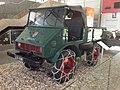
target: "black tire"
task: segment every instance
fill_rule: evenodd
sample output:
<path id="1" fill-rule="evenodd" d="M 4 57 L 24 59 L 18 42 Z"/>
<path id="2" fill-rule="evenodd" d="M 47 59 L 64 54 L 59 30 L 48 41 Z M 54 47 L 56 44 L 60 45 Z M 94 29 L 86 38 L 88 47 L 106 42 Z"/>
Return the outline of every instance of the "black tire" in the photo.
<path id="1" fill-rule="evenodd" d="M 24 66 L 31 70 L 35 71 L 39 70 L 40 66 L 43 64 L 44 60 L 41 58 L 33 58 L 36 60 L 33 62 L 24 62 Z M 35 64 L 34 62 L 36 61 L 40 63 L 39 64 Z"/>
<path id="2" fill-rule="evenodd" d="M 76 56 L 75 52 L 69 49 L 65 49 L 67 50 L 63 50 L 60 54 L 58 59 L 57 62 L 53 64 L 52 71 L 53 80 L 57 82 L 58 83 L 63 83 L 69 81 L 69 79 L 71 79 L 74 75 L 75 70 L 76 66 L 76 62 L 75 58 L 76 60 Z"/>
<path id="3" fill-rule="evenodd" d="M 86 64 L 89 66 L 95 66 L 97 64 L 100 51 L 100 48 L 98 44 L 94 44 L 94 47 L 90 49 L 89 48 L 86 52 Z"/>
<path id="4" fill-rule="evenodd" d="M 24 63 L 25 67 L 27 67 L 29 69 L 34 71 L 39 70 L 39 67 L 29 63 Z"/>

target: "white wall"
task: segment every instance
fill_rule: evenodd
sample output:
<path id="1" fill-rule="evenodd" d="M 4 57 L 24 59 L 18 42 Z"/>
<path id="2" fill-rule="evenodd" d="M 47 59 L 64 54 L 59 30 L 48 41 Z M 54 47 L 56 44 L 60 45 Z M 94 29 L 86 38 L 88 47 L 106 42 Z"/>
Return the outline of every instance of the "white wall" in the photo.
<path id="1" fill-rule="evenodd" d="M 65 0 L 66 4 L 71 5 L 83 5 L 81 6 L 85 7 L 83 6 L 88 7 L 94 8 L 95 12 L 95 15 L 98 15 L 100 11 L 100 0 Z"/>
<path id="2" fill-rule="evenodd" d="M 114 13 L 106 13 L 102 14 L 101 22 L 101 26 L 104 27 L 106 27 L 109 31 L 113 31 L 119 29 L 120 29 L 120 13 L 116 13 L 116 18 L 112 18 L 112 14 Z"/>

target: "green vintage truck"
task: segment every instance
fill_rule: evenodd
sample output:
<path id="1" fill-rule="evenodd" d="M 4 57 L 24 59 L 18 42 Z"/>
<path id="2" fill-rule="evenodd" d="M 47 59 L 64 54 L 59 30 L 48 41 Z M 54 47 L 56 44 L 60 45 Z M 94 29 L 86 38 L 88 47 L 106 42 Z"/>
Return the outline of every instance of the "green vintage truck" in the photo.
<path id="1" fill-rule="evenodd" d="M 71 6 L 63 5 L 65 6 L 60 6 L 48 7 L 42 8 L 30 9 L 28 20 L 25 30 L 19 35 L 15 42 L 15 48 L 17 52 L 16 53 L 8 52 L 6 53 L 10 56 L 14 58 L 23 62 L 25 66 L 26 67 L 32 70 L 35 70 L 40 68 L 42 64 L 46 61 L 52 64 L 51 71 L 53 80 L 59 83 L 62 83 L 67 81 L 73 77 L 76 67 L 76 57 L 80 57 L 80 59 L 82 55 L 85 55 L 85 61 L 87 65 L 93 66 L 97 64 L 99 53 L 99 48 L 97 44 L 97 41 L 104 39 L 105 35 L 105 28 L 96 28 L 97 29 L 102 29 L 97 31 L 93 28 L 88 28 L 86 24 L 86 20 L 85 9 L 84 9 L 80 6 Z M 99 38 L 96 39 L 97 33 L 95 37 L 95 35 L 96 31 L 100 34 Z"/>

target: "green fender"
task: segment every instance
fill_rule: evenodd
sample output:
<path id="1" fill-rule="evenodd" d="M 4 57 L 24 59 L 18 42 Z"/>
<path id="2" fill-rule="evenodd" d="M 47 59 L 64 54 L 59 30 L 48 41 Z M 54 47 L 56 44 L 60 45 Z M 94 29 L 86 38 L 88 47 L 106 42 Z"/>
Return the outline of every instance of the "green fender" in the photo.
<path id="1" fill-rule="evenodd" d="M 58 60 L 59 59 L 57 59 L 62 51 L 62 50 L 66 49 L 70 49 L 74 51 L 75 52 L 77 57 L 80 57 L 81 55 L 81 51 L 74 45 L 67 45 L 63 47 L 58 50 L 54 57 L 49 60 L 53 63 L 54 63 Z"/>

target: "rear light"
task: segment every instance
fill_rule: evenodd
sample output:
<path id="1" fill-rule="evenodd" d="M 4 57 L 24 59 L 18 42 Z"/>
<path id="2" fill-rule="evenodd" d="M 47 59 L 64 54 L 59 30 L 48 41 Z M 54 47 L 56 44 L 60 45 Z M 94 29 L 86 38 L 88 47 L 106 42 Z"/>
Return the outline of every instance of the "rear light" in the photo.
<path id="1" fill-rule="evenodd" d="M 15 46 L 16 48 L 20 48 L 22 44 L 18 42 L 16 42 Z"/>
<path id="2" fill-rule="evenodd" d="M 17 42 L 16 43 L 16 48 L 19 49 L 27 51 L 32 51 L 33 52 L 41 55 L 42 53 L 42 48 L 39 46 L 35 46 L 28 44 Z"/>
<path id="3" fill-rule="evenodd" d="M 33 47 L 35 48 L 34 52 L 40 54 L 42 54 L 42 48 L 38 46 Z"/>
<path id="4" fill-rule="evenodd" d="M 21 47 L 21 43 L 18 43 L 18 47 Z"/>

